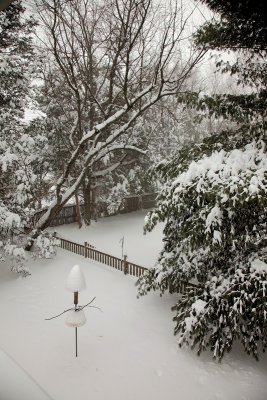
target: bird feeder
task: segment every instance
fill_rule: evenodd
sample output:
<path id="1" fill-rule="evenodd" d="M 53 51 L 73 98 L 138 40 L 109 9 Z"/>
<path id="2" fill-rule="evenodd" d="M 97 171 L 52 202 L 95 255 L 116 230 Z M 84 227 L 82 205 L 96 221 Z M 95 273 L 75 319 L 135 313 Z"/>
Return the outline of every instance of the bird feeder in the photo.
<path id="1" fill-rule="evenodd" d="M 86 318 L 83 309 L 79 309 L 78 304 L 78 296 L 79 292 L 80 292 L 86 288 L 86 283 L 85 278 L 79 266 L 80 265 L 74 265 L 69 274 L 67 280 L 66 289 L 74 293 L 74 304 L 75 308 L 68 311 L 66 321 L 66 325 L 70 327 L 74 327 L 75 329 L 76 356 L 78 356 L 77 349 L 77 328 L 83 326 L 86 322 Z"/>
<path id="2" fill-rule="evenodd" d="M 75 328 L 83 326 L 86 322 L 86 319 L 85 314 L 83 310 L 78 310 L 78 311 L 71 309 L 73 310 L 69 310 L 67 316 L 66 321 L 66 325 L 70 327 L 75 327 Z"/>
<path id="3" fill-rule="evenodd" d="M 71 270 L 69 274 L 67 279 L 66 288 L 73 293 L 74 297 L 74 308 L 72 308 L 65 310 L 59 314 L 49 318 L 46 318 L 46 320 L 51 320 L 60 317 L 62 314 L 67 313 L 66 324 L 67 326 L 76 328 L 75 329 L 76 356 L 78 356 L 77 349 L 77 328 L 82 326 L 86 323 L 86 319 L 85 314 L 83 309 L 86 307 L 91 307 L 99 309 L 100 308 L 90 305 L 95 299 L 95 297 L 88 303 L 82 306 L 78 306 L 78 297 L 79 293 L 86 288 L 86 283 L 85 278 L 79 266 L 78 265 L 74 265 Z"/>

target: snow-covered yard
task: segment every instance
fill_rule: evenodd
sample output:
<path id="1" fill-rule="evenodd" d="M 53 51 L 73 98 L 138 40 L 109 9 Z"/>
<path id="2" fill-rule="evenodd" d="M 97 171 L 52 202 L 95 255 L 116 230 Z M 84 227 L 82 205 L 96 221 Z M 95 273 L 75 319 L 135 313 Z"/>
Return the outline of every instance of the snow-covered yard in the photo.
<path id="1" fill-rule="evenodd" d="M 106 252 L 117 257 L 121 257 L 122 253 L 121 243 L 121 239 L 124 238 L 124 254 L 127 254 L 129 261 L 136 263 L 148 268 L 154 265 L 157 260 L 158 255 L 162 247 L 162 231 L 163 225 L 157 226 L 151 233 L 144 235 L 143 233 L 144 219 L 147 213 L 144 211 L 138 211 L 127 214 L 99 219 L 98 222 L 92 222 L 92 225 L 86 228 L 79 229 L 77 224 L 59 226 L 54 228 L 58 235 L 68 239 L 82 244 L 86 241 L 101 251 Z"/>
<path id="2" fill-rule="evenodd" d="M 261 360 L 257 362 L 245 355 L 237 344 L 232 353 L 226 356 L 221 364 L 214 362 L 208 352 L 199 358 L 192 351 L 177 348 L 177 340 L 173 335 L 172 315 L 170 308 L 176 299 L 176 295 L 167 295 L 162 298 L 155 293 L 140 299 L 136 298 L 135 279 L 109 267 L 91 261 L 75 254 L 59 250 L 56 258 L 52 260 L 32 260 L 30 264 L 31 276 L 25 279 L 17 277 L 2 266 L 0 273 L 0 291 L 1 313 L 0 346 L 18 362 L 50 395 L 55 400 L 137 400 L 158 399 L 205 400 L 267 400 L 267 356 L 262 354 Z M 87 229 L 78 230 L 75 225 L 61 227 L 56 230 L 63 236 L 78 242 L 88 241 L 101 250 L 108 251 L 115 255 L 120 255 L 119 238 L 125 236 L 125 248 L 130 260 L 145 266 L 153 265 L 161 245 L 161 229 L 147 236 L 142 237 L 142 228 L 144 213 L 134 213 L 128 215 L 103 219 Z M 45 318 L 55 315 L 72 305 L 72 294 L 65 289 L 66 279 L 73 264 L 79 264 L 87 280 L 87 289 L 80 294 L 79 304 L 85 304 L 96 295 L 95 305 L 101 308 L 102 312 L 94 308 L 85 309 L 87 324 L 78 329 L 78 358 L 75 358 L 75 344 L 74 329 L 65 326 L 65 315 L 47 322 Z M 1 372 L 2 379 L 9 375 L 10 385 L 14 385 L 11 374 L 5 375 L 6 370 Z M 5 396 L 0 387 L 0 400 L 9 400 Z"/>

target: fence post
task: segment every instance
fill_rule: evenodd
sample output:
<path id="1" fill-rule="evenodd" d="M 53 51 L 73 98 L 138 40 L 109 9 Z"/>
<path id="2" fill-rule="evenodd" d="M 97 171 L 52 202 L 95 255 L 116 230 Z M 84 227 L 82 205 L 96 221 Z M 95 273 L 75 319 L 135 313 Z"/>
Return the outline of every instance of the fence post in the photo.
<path id="1" fill-rule="evenodd" d="M 88 246 L 87 242 L 84 242 L 84 255 L 86 259 L 87 257 L 87 244 Z"/>
<path id="2" fill-rule="evenodd" d="M 124 263 L 123 261 L 124 269 L 124 274 L 128 274 L 128 268 L 127 255 L 124 255 Z"/>

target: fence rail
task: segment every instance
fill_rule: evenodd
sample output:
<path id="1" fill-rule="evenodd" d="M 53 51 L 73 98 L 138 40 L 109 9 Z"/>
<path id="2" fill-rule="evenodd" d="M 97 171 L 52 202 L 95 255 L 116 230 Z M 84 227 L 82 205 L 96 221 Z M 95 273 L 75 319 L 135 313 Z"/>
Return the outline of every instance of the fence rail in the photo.
<path id="1" fill-rule="evenodd" d="M 60 246 L 62 249 L 70 251 L 74 253 L 85 257 L 119 270 L 127 274 L 138 277 L 144 273 L 148 268 L 143 267 L 128 261 L 126 256 L 122 259 L 116 257 L 106 253 L 97 250 L 91 246 L 86 242 L 82 245 L 83 244 L 76 243 L 59 237 L 60 242 Z"/>
<path id="2" fill-rule="evenodd" d="M 148 268 L 144 267 L 128 261 L 126 255 L 121 259 L 106 253 L 100 251 L 96 249 L 86 242 L 83 244 L 76 243 L 62 238 L 58 238 L 60 241 L 60 247 L 63 249 L 71 252 L 85 257 L 106 265 L 121 271 L 127 274 L 137 277 L 141 276 Z M 197 285 L 184 281 L 179 281 L 178 289 L 176 285 L 175 291 L 182 294 L 186 292 L 188 288 L 195 290 L 199 287 Z M 174 292 L 170 287 L 170 292 Z"/>

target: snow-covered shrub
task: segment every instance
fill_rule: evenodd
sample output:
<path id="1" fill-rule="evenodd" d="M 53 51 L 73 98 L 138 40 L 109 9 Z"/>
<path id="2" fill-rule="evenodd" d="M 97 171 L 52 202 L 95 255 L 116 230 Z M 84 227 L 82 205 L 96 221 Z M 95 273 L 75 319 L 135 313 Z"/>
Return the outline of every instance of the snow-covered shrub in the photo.
<path id="1" fill-rule="evenodd" d="M 0 261 L 10 264 L 11 270 L 21 274 L 21 275 L 26 276 L 30 273 L 25 265 L 26 257 L 22 242 L 19 233 L 22 228 L 22 224 L 20 216 L 17 213 L 11 212 L 0 200 Z"/>
<path id="2" fill-rule="evenodd" d="M 37 130 L 28 126 L 24 119 L 24 113 L 27 102 L 34 97 L 31 87 L 33 76 L 37 69 L 37 56 L 33 50 L 32 35 L 35 23 L 32 17 L 25 17 L 21 0 L 11 3 L 5 10 L 1 11 L 0 24 L 0 72 L 0 197 L 0 259 L 11 264 L 11 269 L 24 275 L 29 273 L 25 266 L 26 256 L 24 250 L 27 232 L 32 228 L 34 214 L 38 203 L 40 203 L 45 194 L 44 185 L 45 175 L 49 171 L 48 156 L 48 140 L 45 133 L 40 134 Z"/>
<path id="3" fill-rule="evenodd" d="M 175 333 L 179 334 L 179 345 L 186 344 L 193 348 L 198 347 L 198 353 L 210 347 L 213 352 L 214 358 L 221 359 L 226 351 L 230 351 L 234 340 L 239 339 L 242 341 L 245 351 L 258 359 L 258 354 L 260 350 L 265 350 L 267 346 L 267 314 L 266 305 L 267 283 L 267 264 L 258 259 L 255 259 L 246 265 L 235 270 L 232 275 L 221 276 L 212 278 L 205 283 L 204 290 L 200 290 L 195 296 L 184 296 L 182 300 L 171 309 L 177 313 L 173 320 L 176 322 Z"/>
<path id="4" fill-rule="evenodd" d="M 5 261 L 8 265 L 10 264 L 11 271 L 13 271 L 25 277 L 29 275 L 30 275 L 29 269 L 25 266 L 26 259 L 26 255 L 24 249 L 18 245 L 12 244 L 11 244 L 9 240 L 7 243 L 3 244 L 3 242 L 1 242 L 2 246 L 0 246 L 0 253 L 1 261 Z"/>
<path id="5" fill-rule="evenodd" d="M 129 194 L 129 184 L 126 178 L 122 183 L 118 182 L 116 186 L 112 187 L 106 201 L 107 203 L 107 211 L 109 215 L 117 214 L 122 204 L 124 197 Z"/>
<path id="6" fill-rule="evenodd" d="M 164 234 L 164 247 L 160 256 L 158 265 L 139 278 L 139 294 L 143 295 L 149 291 L 159 289 L 162 293 L 167 289 L 178 290 L 180 280 L 197 280 L 200 285 L 197 293 L 190 289 L 173 308 L 176 313 L 174 319 L 176 323 L 175 332 L 179 337 L 179 345 L 186 344 L 198 347 L 198 352 L 210 347 L 215 357 L 221 359 L 225 351 L 230 349 L 234 339 L 240 338 L 246 351 L 257 358 L 260 344 L 265 348 L 267 339 L 265 306 L 266 302 L 267 248 L 267 154 L 266 150 L 267 136 L 263 130 L 255 128 L 231 133 L 225 132 L 207 139 L 200 145 L 184 148 L 172 162 L 159 165 L 157 171 L 163 183 L 163 188 L 158 198 L 158 204 L 155 210 L 148 215 L 146 222 L 146 230 L 150 231 L 160 221 L 165 223 Z M 255 265 L 264 266 L 259 270 Z"/>
<path id="7" fill-rule="evenodd" d="M 40 258 L 52 258 L 56 255 L 57 251 L 57 247 L 59 246 L 59 240 L 49 232 L 44 231 L 40 233 L 40 235 L 35 239 L 35 244 L 37 248 L 37 253 Z"/>
<path id="8" fill-rule="evenodd" d="M 106 205 L 107 214 L 112 215 L 117 214 L 124 206 L 124 199 L 128 196 L 142 194 L 144 190 L 144 183 L 141 178 L 142 176 L 144 182 L 144 172 L 141 167 L 137 165 L 133 168 L 129 168 L 123 167 L 123 171 L 119 171 L 120 173 L 117 172 L 116 177 L 108 176 L 108 181 L 106 185 L 106 196 L 102 196 L 102 200 Z"/>

